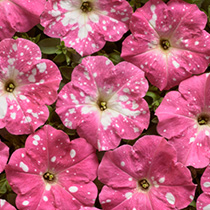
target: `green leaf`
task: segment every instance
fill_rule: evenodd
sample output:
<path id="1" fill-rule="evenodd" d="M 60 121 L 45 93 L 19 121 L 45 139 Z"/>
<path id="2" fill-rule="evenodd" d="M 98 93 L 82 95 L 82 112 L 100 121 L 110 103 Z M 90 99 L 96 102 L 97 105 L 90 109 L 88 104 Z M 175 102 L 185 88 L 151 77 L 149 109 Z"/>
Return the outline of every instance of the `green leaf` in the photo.
<path id="1" fill-rule="evenodd" d="M 5 173 L 4 173 L 0 175 L 0 196 L 4 195 L 7 191 L 8 190 L 7 185 L 8 187 L 8 182 L 7 182 Z"/>
<path id="2" fill-rule="evenodd" d="M 184 0 L 187 2 L 193 4 L 195 4 L 200 8 L 202 4 L 204 1 L 205 0 Z"/>
<path id="3" fill-rule="evenodd" d="M 66 66 L 63 66 L 59 67 L 60 70 L 63 77 L 64 77 L 68 80 L 70 81 L 71 80 L 71 76 L 73 69 L 72 67 Z"/>
<path id="4" fill-rule="evenodd" d="M 47 38 L 42 40 L 38 43 L 38 44 L 42 52 L 42 53 L 47 54 L 55 54 L 58 49 L 57 46 L 61 45 L 60 44 L 60 39 L 56 38 Z"/>
<path id="5" fill-rule="evenodd" d="M 58 54 L 58 55 L 54 57 L 53 61 L 57 63 L 61 63 L 67 60 L 66 59 L 66 58 L 64 54 Z"/>

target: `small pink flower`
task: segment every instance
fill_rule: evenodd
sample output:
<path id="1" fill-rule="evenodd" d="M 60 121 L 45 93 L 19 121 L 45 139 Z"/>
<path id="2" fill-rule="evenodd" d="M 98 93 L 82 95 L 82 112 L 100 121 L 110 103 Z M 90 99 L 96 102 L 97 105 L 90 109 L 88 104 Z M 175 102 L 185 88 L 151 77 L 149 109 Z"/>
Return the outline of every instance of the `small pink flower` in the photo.
<path id="1" fill-rule="evenodd" d="M 137 10 L 132 16 L 130 24 L 131 35 L 124 40 L 122 50 L 122 57 L 126 60 L 134 64 L 144 70 L 150 82 L 161 90 L 170 88 L 179 84 L 183 80 L 189 77 L 193 74 L 199 74 L 204 72 L 209 64 L 210 46 L 210 36 L 204 29 L 207 21 L 207 17 L 204 12 L 201 12 L 196 5 L 186 3 L 185 1 L 179 0 L 171 0 L 166 5 L 163 1 L 151 0 L 142 7 Z"/>
<path id="2" fill-rule="evenodd" d="M 128 139 L 133 139 L 138 137 L 144 129 L 148 127 L 149 121 L 149 110 L 147 104 L 143 98 L 148 88 L 148 84 L 142 71 L 135 66 L 127 62 L 122 62 L 115 66 L 113 64 L 110 60 L 102 56 L 93 56 L 91 57 L 87 57 L 82 60 L 82 63 L 75 68 L 72 75 L 72 81 L 63 87 L 59 94 L 58 100 L 56 106 L 57 107 L 56 111 L 60 117 L 65 126 L 71 129 L 77 129 L 78 134 L 99 150 L 107 150 L 115 148 L 119 145 L 121 138 Z"/>
<path id="3" fill-rule="evenodd" d="M 3 210 L 15 210 L 17 209 L 5 200 L 1 199 L 0 200 L 0 209 Z"/>
<path id="4" fill-rule="evenodd" d="M 98 166 L 98 161 L 95 153 L 95 149 L 82 138 L 74 140 L 70 142 L 68 136 L 63 131 L 57 130 L 50 126 L 46 125 L 35 133 L 30 135 L 27 139 L 25 148 L 18 149 L 13 153 L 9 162 L 5 169 L 7 179 L 13 190 L 17 193 L 16 204 L 19 209 L 48 209 L 77 210 L 82 206 L 93 206 L 97 195 L 97 188 L 92 181 L 96 178 L 96 174 Z"/>
<path id="5" fill-rule="evenodd" d="M 11 38 L 15 33 L 16 32 L 26 32 L 30 30 L 32 28 L 39 23 L 41 13 L 43 12 L 44 8 L 45 0 L 1 0 L 0 3 L 0 11 L 1 15 L 0 24 L 0 40 L 4 39 L 5 38 Z"/>
<path id="6" fill-rule="evenodd" d="M 5 144 L 0 141 L 0 174 L 4 169 L 6 164 L 9 156 L 9 149 Z"/>
<path id="7" fill-rule="evenodd" d="M 210 209 L 210 165 L 208 165 L 203 174 L 201 178 L 201 187 L 203 192 L 198 198 L 196 202 L 196 205 L 197 209 L 202 210 L 206 210 Z"/>
<path id="8" fill-rule="evenodd" d="M 60 72 L 57 67 L 51 60 L 41 59 L 41 52 L 38 46 L 32 42 L 24 39 L 19 39 L 15 40 L 11 39 L 6 39 L 0 42 L 0 105 L 0 128 L 5 127 L 11 134 L 27 134 L 35 131 L 35 129 L 44 124 L 48 117 L 48 109 L 45 104 L 49 105 L 56 101 L 57 95 L 57 91 L 61 78 Z"/>
<path id="9" fill-rule="evenodd" d="M 176 152 L 172 146 L 163 138 L 158 136 L 145 136 L 140 139 L 132 146 L 128 145 L 124 145 L 112 151 L 106 152 L 99 166 L 98 175 L 100 181 L 105 184 L 99 196 L 99 199 L 103 209 L 108 210 L 114 209 L 115 210 L 129 209 L 136 210 L 158 210 L 162 209 L 167 210 L 172 210 L 181 209 L 187 206 L 193 200 L 196 187 L 192 182 L 190 171 L 180 163 L 176 162 Z"/>
<path id="10" fill-rule="evenodd" d="M 128 31 L 128 26 L 129 22 L 132 12 L 132 8 L 126 0 L 108 0 L 104 1 L 92 0 L 71 0 L 73 1 L 65 0 L 49 0 L 46 4 L 45 10 L 41 17 L 41 23 L 45 28 L 43 32 L 49 36 L 60 38 L 64 41 L 66 46 L 74 48 L 75 50 L 83 56 L 91 54 L 102 49 L 106 41 L 116 41 L 120 39 L 124 33 Z"/>
<path id="11" fill-rule="evenodd" d="M 179 87 L 179 91 L 172 91 L 167 94 L 164 98 L 162 102 L 156 111 L 159 121 L 157 128 L 158 133 L 169 140 L 172 145 L 176 148 L 178 157 L 178 161 L 182 162 L 184 165 L 188 166 L 190 165 L 196 168 L 202 168 L 209 164 L 210 152 L 210 78 L 209 74 L 202 74 L 204 75 L 196 76 L 192 77 L 180 83 Z"/>

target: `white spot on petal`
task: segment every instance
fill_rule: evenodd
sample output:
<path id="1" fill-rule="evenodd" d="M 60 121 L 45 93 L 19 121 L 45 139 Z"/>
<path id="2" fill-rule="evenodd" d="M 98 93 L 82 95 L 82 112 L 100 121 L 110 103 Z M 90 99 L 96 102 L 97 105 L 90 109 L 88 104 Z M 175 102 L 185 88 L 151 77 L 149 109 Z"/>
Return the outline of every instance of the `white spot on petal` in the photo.
<path id="1" fill-rule="evenodd" d="M 175 204 L 175 198 L 173 194 L 171 193 L 167 193 L 166 196 L 166 198 L 168 202 L 169 203 L 173 205 Z"/>
<path id="2" fill-rule="evenodd" d="M 47 66 L 46 63 L 39 63 L 38 65 L 37 63 L 37 68 L 38 68 L 40 73 L 42 73 L 46 70 Z"/>
<path id="3" fill-rule="evenodd" d="M 51 159 L 51 162 L 55 162 L 56 158 L 54 155 Z"/>
<path id="4" fill-rule="evenodd" d="M 174 60 L 173 59 L 172 64 L 173 64 L 175 68 L 179 68 L 180 67 L 179 63 L 178 63 Z"/>
<path id="5" fill-rule="evenodd" d="M 76 155 L 76 152 L 73 148 L 70 152 L 71 159 L 72 157 L 73 159 Z"/>
<path id="6" fill-rule="evenodd" d="M 210 204 L 206 205 L 208 206 L 203 207 L 203 210 L 210 210 Z"/>
<path id="7" fill-rule="evenodd" d="M 69 187 L 69 191 L 72 193 L 74 193 L 78 191 L 78 187 L 74 186 L 70 186 L 72 187 Z"/>
<path id="8" fill-rule="evenodd" d="M 23 201 L 22 205 L 23 204 L 25 206 L 27 206 L 29 203 L 29 201 L 25 201 L 27 200 Z"/>
<path id="9" fill-rule="evenodd" d="M 43 199 L 46 203 L 48 201 L 48 197 L 47 196 L 43 196 Z"/>
<path id="10" fill-rule="evenodd" d="M 160 183 L 164 183 L 165 179 L 165 177 L 161 177 L 159 180 Z"/>
<path id="11" fill-rule="evenodd" d="M 125 195 L 126 199 L 130 199 L 132 197 L 133 193 L 131 192 L 127 192 Z"/>
<path id="12" fill-rule="evenodd" d="M 206 182 L 202 185 L 207 188 L 210 187 L 210 182 Z"/>
<path id="13" fill-rule="evenodd" d="M 123 160 L 121 163 L 121 166 L 125 166 L 125 162 Z"/>
<path id="14" fill-rule="evenodd" d="M 22 168 L 23 171 L 28 172 L 29 170 L 28 166 L 22 162 L 20 162 L 19 167 Z"/>

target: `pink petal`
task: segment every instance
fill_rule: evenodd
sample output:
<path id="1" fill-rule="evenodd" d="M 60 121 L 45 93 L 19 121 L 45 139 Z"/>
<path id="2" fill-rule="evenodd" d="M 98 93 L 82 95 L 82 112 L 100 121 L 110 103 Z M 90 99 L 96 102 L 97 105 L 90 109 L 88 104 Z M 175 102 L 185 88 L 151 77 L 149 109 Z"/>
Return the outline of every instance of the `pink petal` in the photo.
<path id="1" fill-rule="evenodd" d="M 8 20 L 7 22 L 9 22 L 14 30 L 20 32 L 26 32 L 30 30 L 31 28 L 39 23 L 39 17 L 43 11 L 45 2 L 44 0 L 40 0 L 36 1 L 36 3 L 29 0 L 23 1 L 25 0 L 13 0 L 12 2 L 10 1 L 4 1 L 4 3 L 0 6 L 5 7 Z"/>
<path id="2" fill-rule="evenodd" d="M 17 209 L 5 200 L 4 199 L 0 199 L 0 209 L 5 210 L 15 210 Z"/>
<path id="3" fill-rule="evenodd" d="M 0 141 L 0 158 L 1 156 L 0 161 L 0 174 L 4 169 L 6 164 L 9 156 L 9 149 L 5 144 Z"/>
<path id="4" fill-rule="evenodd" d="M 210 172 L 210 166 L 208 165 L 203 174 L 201 178 L 201 187 L 204 193 L 210 193 L 210 184 L 209 180 Z"/>
<path id="5" fill-rule="evenodd" d="M 197 198 L 196 205 L 197 209 L 208 210 L 210 207 L 210 194 L 208 193 L 201 193 L 203 194 L 199 195 L 198 200 Z"/>

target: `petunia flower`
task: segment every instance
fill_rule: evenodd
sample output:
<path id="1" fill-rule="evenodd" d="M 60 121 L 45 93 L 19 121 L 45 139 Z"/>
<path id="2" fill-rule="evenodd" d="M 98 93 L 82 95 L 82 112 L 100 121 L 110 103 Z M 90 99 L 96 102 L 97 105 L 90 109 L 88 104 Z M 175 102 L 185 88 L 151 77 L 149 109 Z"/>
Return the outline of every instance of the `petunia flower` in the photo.
<path id="1" fill-rule="evenodd" d="M 98 175 L 99 180 L 105 185 L 99 195 L 99 199 L 103 209 L 108 210 L 114 209 L 119 210 L 125 209 L 138 210 L 146 209 L 147 210 L 156 210 L 165 209 L 163 210 L 181 209 L 187 206 L 193 200 L 196 187 L 192 182 L 190 171 L 181 163 L 177 162 L 175 149 L 163 138 L 159 136 L 150 136 L 148 135 L 141 138 L 132 146 L 128 145 L 124 145 L 112 151 L 106 152 L 99 166 Z"/>
<path id="2" fill-rule="evenodd" d="M 98 208 L 92 207 L 82 207 L 78 210 L 100 210 Z"/>
<path id="3" fill-rule="evenodd" d="M 203 30 L 207 22 L 207 17 L 204 12 L 201 12 L 196 5 L 187 3 L 181 0 L 171 0 L 166 4 L 162 1 L 150 0 L 142 7 L 136 10 L 136 12 L 132 15 L 130 23 L 130 31 L 133 33 L 125 39 L 123 43 L 122 52 L 121 56 L 126 60 L 141 68 L 146 73 L 145 75 L 152 84 L 156 86 L 161 90 L 168 89 L 177 85 L 183 80 L 189 77 L 193 74 L 199 74 L 204 72 L 208 66 L 210 55 L 210 34 Z"/>
<path id="4" fill-rule="evenodd" d="M 4 169 L 6 164 L 9 156 L 9 149 L 5 144 L 0 141 L 0 174 Z"/>
<path id="5" fill-rule="evenodd" d="M 203 193 L 198 196 L 200 197 L 198 197 L 196 202 L 196 206 L 198 210 L 206 210 L 210 209 L 210 165 L 208 165 L 203 174 L 201 178 L 201 186 Z"/>
<path id="6" fill-rule="evenodd" d="M 68 210 L 77 210 L 84 206 L 93 206 L 97 195 L 97 188 L 92 181 L 96 178 L 98 163 L 97 157 L 95 153 L 95 149 L 82 138 L 76 139 L 70 142 L 67 134 L 48 125 L 46 125 L 35 133 L 31 135 L 27 138 L 25 148 L 17 149 L 12 155 L 8 164 L 5 169 L 6 173 L 6 177 L 14 192 L 17 193 L 16 204 L 19 210 L 32 209 L 46 209 L 53 210 L 57 209 Z"/>
<path id="7" fill-rule="evenodd" d="M 35 131 L 35 129 L 44 124 L 48 117 L 48 109 L 44 104 L 51 105 L 57 98 L 57 91 L 61 78 L 60 72 L 56 65 L 51 60 L 41 59 L 41 52 L 38 46 L 32 42 L 24 39 L 19 39 L 15 40 L 11 39 L 6 39 L 0 42 L 0 115 L 0 128 L 5 127 L 11 134 L 27 134 Z"/>
<path id="8" fill-rule="evenodd" d="M 42 24 L 45 28 L 44 33 L 51 37 L 61 38 L 65 42 L 65 46 L 74 48 L 75 50 L 83 56 L 91 54 L 102 49 L 106 41 L 118 41 L 122 37 L 124 33 L 128 31 L 128 26 L 129 22 L 132 12 L 132 8 L 126 0 L 106 0 L 102 1 L 96 0 L 48 0 L 46 4 L 45 9 L 40 19 Z"/>
<path id="9" fill-rule="evenodd" d="M 162 102 L 156 111 L 159 121 L 157 128 L 158 133 L 169 140 L 172 145 L 176 148 L 178 157 L 178 161 L 182 162 L 184 165 L 188 166 L 190 165 L 196 168 L 203 168 L 209 164 L 210 150 L 210 74 L 202 74 L 204 75 L 196 76 L 192 77 L 180 83 L 179 87 L 179 91 L 172 91 L 167 94 L 164 98 Z"/>
<path id="10" fill-rule="evenodd" d="M 0 199 L 0 209 L 3 210 L 15 210 L 17 209 L 5 200 L 4 199 Z"/>
<path id="11" fill-rule="evenodd" d="M 122 62 L 115 66 L 113 64 L 109 59 L 103 56 L 93 56 L 84 58 L 81 64 L 74 69 L 71 82 L 65 85 L 59 94 L 56 106 L 56 111 L 65 126 L 71 129 L 77 129 L 78 134 L 85 139 L 100 151 L 112 149 L 119 145 L 121 138 L 128 139 L 133 139 L 138 137 L 144 129 L 148 127 L 149 121 L 149 111 L 147 103 L 142 98 L 145 94 L 148 88 L 148 84 L 142 71 L 135 66 L 127 62 Z"/>
<path id="12" fill-rule="evenodd" d="M 11 38 L 15 33 L 16 32 L 26 32 L 30 30 L 32 28 L 39 23 L 40 19 L 40 16 L 44 9 L 45 0 L 1 0 L 0 3 L 0 11 L 1 15 L 0 24 L 0 40 L 2 40 L 5 38 Z"/>

